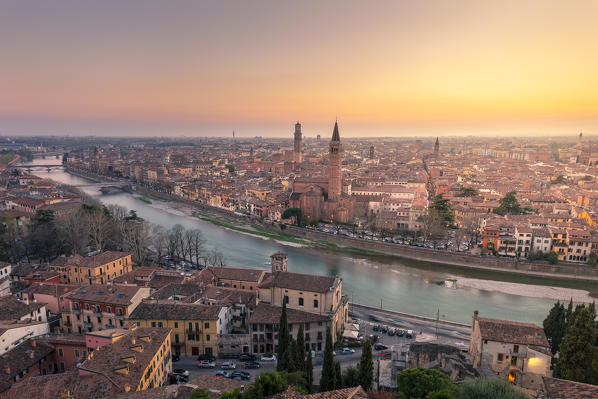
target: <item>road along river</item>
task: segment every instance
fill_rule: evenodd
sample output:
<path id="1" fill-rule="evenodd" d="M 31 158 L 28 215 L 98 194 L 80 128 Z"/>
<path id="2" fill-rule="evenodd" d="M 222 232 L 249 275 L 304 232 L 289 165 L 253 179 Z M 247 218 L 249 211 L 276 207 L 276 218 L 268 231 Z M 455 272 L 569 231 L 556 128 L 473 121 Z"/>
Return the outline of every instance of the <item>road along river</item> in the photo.
<path id="1" fill-rule="evenodd" d="M 191 216 L 191 209 L 186 205 L 151 198 L 151 204 L 140 200 L 138 194 L 122 193 L 102 195 L 97 188 L 87 187 L 81 189 L 106 205 L 113 204 L 136 210 L 138 215 L 152 223 L 169 228 L 178 223 L 188 228 L 200 228 L 207 241 L 205 246 L 218 248 L 224 255 L 227 266 L 252 268 L 267 268 L 270 254 L 281 250 L 289 255 L 289 271 L 322 275 L 337 275 L 343 278 L 344 293 L 349 294 L 353 303 L 386 308 L 397 311 L 435 318 L 438 311 L 441 319 L 465 323 L 469 323 L 474 310 L 478 308 L 481 316 L 531 322 L 540 324 L 556 299 L 568 299 L 572 297 L 575 301 L 594 301 L 587 292 L 598 292 L 598 284 L 594 282 L 560 280 L 544 278 L 512 275 L 500 272 L 467 270 L 452 266 L 407 260 L 388 256 L 367 256 L 284 243 L 214 225 Z M 33 168 L 31 173 L 61 183 L 75 186 L 91 183 L 86 179 L 67 173 L 61 167 L 50 170 Z"/>

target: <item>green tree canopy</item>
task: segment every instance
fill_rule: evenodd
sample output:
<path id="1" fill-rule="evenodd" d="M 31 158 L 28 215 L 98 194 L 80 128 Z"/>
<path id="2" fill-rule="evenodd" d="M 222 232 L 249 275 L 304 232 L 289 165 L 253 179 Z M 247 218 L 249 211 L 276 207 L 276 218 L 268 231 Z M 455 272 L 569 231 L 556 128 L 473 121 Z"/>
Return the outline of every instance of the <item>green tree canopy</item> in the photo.
<path id="1" fill-rule="evenodd" d="M 487 399 L 527 399 L 529 398 L 525 393 L 514 386 L 504 379 L 494 378 L 475 378 L 471 379 L 467 379 L 462 383 L 460 385 L 459 399 L 478 399 L 482 398 Z"/>
<path id="2" fill-rule="evenodd" d="M 522 209 L 516 197 L 516 191 L 512 191 L 507 193 L 503 198 L 499 199 L 500 206 L 493 211 L 500 215 L 512 214 L 516 215 L 522 213 Z"/>
<path id="3" fill-rule="evenodd" d="M 288 326 L 286 306 L 286 301 L 283 300 L 283 304 L 280 318 L 279 323 L 278 344 L 277 359 L 277 371 L 289 371 L 291 359 L 290 335 L 289 333 Z"/>
<path id="4" fill-rule="evenodd" d="M 331 333 L 330 326 L 327 326 L 326 333 L 326 340 L 324 352 L 324 357 L 323 361 L 322 372 L 320 380 L 320 392 L 324 392 L 334 390 L 336 386 L 335 377 L 336 377 L 334 361 L 332 337 Z"/>
<path id="5" fill-rule="evenodd" d="M 359 382 L 362 387 L 365 391 L 370 391 L 373 387 L 373 366 L 372 345 L 370 340 L 366 339 L 362 345 L 362 352 L 359 365 Z"/>
<path id="6" fill-rule="evenodd" d="M 359 370 L 352 366 L 348 366 L 342 374 L 343 384 L 344 387 L 355 387 L 360 385 Z"/>
<path id="7" fill-rule="evenodd" d="M 192 391 L 190 397 L 189 395 L 189 399 L 209 399 L 210 397 L 209 391 L 204 389 L 196 389 Z"/>
<path id="8" fill-rule="evenodd" d="M 434 198 L 432 205 L 430 205 L 430 208 L 436 210 L 441 217 L 444 222 L 452 224 L 454 221 L 454 213 L 449 199 L 445 199 L 442 194 L 437 194 Z"/>
<path id="9" fill-rule="evenodd" d="M 560 346 L 560 355 L 558 360 L 556 373 L 558 377 L 585 383 L 596 383 L 596 376 L 593 367 L 593 363 L 597 356 L 596 342 L 598 335 L 595 320 L 595 312 L 592 312 L 590 308 L 583 306 L 576 309 L 568 326 L 564 337 Z"/>
<path id="10" fill-rule="evenodd" d="M 543 322 L 543 328 L 551 346 L 551 351 L 553 356 L 558 352 L 566 329 L 566 311 L 564 305 L 558 300 L 551 309 L 547 317 Z"/>
<path id="11" fill-rule="evenodd" d="M 451 379 L 445 374 L 437 370 L 418 368 L 403 370 L 397 374 L 398 391 L 407 399 L 423 399 L 433 392 L 445 389 L 454 389 L 454 385 Z"/>
<path id="12" fill-rule="evenodd" d="M 459 191 L 456 195 L 456 196 L 461 197 L 472 197 L 477 195 L 478 193 L 477 189 L 473 187 L 460 187 Z"/>

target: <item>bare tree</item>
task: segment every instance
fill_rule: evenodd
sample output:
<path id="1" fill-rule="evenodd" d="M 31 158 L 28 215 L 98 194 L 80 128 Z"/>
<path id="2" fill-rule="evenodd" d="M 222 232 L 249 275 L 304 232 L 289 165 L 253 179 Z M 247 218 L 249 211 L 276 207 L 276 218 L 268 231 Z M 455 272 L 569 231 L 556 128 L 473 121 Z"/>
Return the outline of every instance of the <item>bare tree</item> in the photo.
<path id="1" fill-rule="evenodd" d="M 151 227 L 147 222 L 141 219 L 129 220 L 124 224 L 123 237 L 123 243 L 126 250 L 132 253 L 132 257 L 134 262 L 139 265 L 146 264 L 149 255 L 148 251 L 151 241 L 151 237 L 150 233 Z"/>
<path id="2" fill-rule="evenodd" d="M 113 220 L 106 208 L 96 209 L 98 208 L 86 212 L 85 220 L 88 228 L 91 245 L 95 250 L 105 250 L 109 245 L 111 237 L 113 237 L 114 227 Z"/>
<path id="3" fill-rule="evenodd" d="M 57 224 L 58 230 L 64 242 L 65 249 L 67 250 L 69 255 L 79 254 L 83 254 L 88 246 L 90 241 L 90 235 L 86 224 L 82 223 L 83 213 L 81 210 L 77 210 L 77 211 L 63 216 L 57 220 Z"/>
<path id="4" fill-rule="evenodd" d="M 427 213 L 419 217 L 418 219 L 421 223 L 421 231 L 423 238 L 424 243 L 431 239 L 436 237 L 441 236 L 444 230 L 442 225 L 443 219 L 435 209 L 428 209 Z"/>

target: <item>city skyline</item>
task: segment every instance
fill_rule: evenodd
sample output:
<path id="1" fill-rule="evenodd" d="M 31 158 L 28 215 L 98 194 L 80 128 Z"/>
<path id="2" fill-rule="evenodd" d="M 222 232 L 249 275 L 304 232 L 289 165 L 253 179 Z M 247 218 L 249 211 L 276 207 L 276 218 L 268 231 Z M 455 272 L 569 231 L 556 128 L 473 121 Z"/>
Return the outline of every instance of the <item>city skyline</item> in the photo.
<path id="1" fill-rule="evenodd" d="M 581 132 L 591 135 L 598 126 L 598 76 L 594 44 L 598 32 L 592 21 L 598 6 L 590 1 L 573 4 L 533 1 L 511 4 L 460 1 L 448 3 L 378 2 L 374 8 L 358 2 L 282 4 L 276 2 L 240 3 L 146 2 L 141 10 L 132 1 L 113 5 L 105 3 L 64 1 L 50 4 L 5 3 L 0 18 L 0 46 L 4 51 L 0 85 L 0 135 L 42 135 L 230 136 L 234 128 L 238 137 L 283 137 L 291 134 L 296 119 L 305 124 L 305 136 L 327 135 L 336 116 L 343 125 L 344 137 L 436 135 L 566 135 Z"/>

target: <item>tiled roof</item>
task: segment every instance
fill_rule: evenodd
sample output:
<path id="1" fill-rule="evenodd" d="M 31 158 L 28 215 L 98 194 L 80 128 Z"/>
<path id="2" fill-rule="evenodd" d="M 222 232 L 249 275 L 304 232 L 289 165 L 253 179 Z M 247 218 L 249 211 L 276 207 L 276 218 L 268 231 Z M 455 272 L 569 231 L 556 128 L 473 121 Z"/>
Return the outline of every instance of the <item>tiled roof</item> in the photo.
<path id="1" fill-rule="evenodd" d="M 242 281 L 253 282 L 259 282 L 266 271 L 267 270 L 253 269 L 240 268 L 222 267 L 210 267 L 209 269 L 217 278 L 221 279 Z"/>
<path id="2" fill-rule="evenodd" d="M 109 379 L 104 376 L 98 375 L 89 375 L 81 376 L 76 373 L 62 373 L 57 374 L 31 377 L 17 383 L 11 387 L 11 389 L 5 392 L 3 398 L 8 399 L 20 399 L 24 398 L 33 399 L 52 399 L 64 397 L 82 399 L 91 399 L 112 397 L 119 390 Z"/>
<path id="3" fill-rule="evenodd" d="M 190 297 L 200 293 L 201 289 L 199 285 L 191 283 L 172 283 L 162 287 L 151 295 L 152 298 L 160 300 L 164 300 L 172 298 L 175 294 L 181 298 L 184 297 Z"/>
<path id="4" fill-rule="evenodd" d="M 488 340 L 508 343 L 528 345 L 533 345 L 541 347 L 550 347 L 543 329 L 534 324 L 486 318 L 477 318 L 482 338 Z"/>
<path id="5" fill-rule="evenodd" d="M 271 399 L 367 399 L 368 396 L 361 386 L 341 389 L 307 395 L 303 395 L 291 387 L 289 386 L 286 390 L 279 394 L 268 397 Z"/>
<path id="6" fill-rule="evenodd" d="M 126 385 L 130 386 L 131 390 L 136 390 L 143 376 L 145 370 L 163 343 L 170 333 L 171 329 L 165 328 L 138 328 L 115 342 L 99 348 L 93 351 L 92 356 L 81 365 L 81 369 L 98 373 L 105 375 L 118 386 L 123 389 Z M 128 368 L 128 372 L 124 374 L 114 371 L 124 367 Z M 122 359 L 134 356 L 135 362 L 126 362 Z M 141 345 L 141 350 L 132 349 Z M 149 337 L 149 341 L 142 338 Z"/>
<path id="7" fill-rule="evenodd" d="M 79 255 L 74 255 L 68 258 L 65 265 L 69 265 L 83 267 L 97 267 L 102 266 L 110 262 L 113 262 L 131 254 L 126 252 L 112 251 L 105 251 L 105 252 L 92 256 L 88 256 L 84 257 Z"/>
<path id="8" fill-rule="evenodd" d="M 114 304 L 123 305 L 127 305 L 131 303 L 131 300 L 142 287 L 131 285 L 105 285 L 93 284 L 95 285 L 85 286 L 69 294 L 68 299 L 77 300 L 89 302 Z"/>
<path id="9" fill-rule="evenodd" d="M 221 306 L 210 306 L 201 304 L 166 301 L 144 301 L 138 305 L 129 318 L 132 320 L 216 320 L 222 308 Z"/>
<path id="10" fill-rule="evenodd" d="M 249 385 L 249 382 L 241 381 L 225 378 L 220 378 L 210 374 L 203 374 L 189 381 L 189 384 L 195 386 L 199 389 L 209 390 L 213 392 L 215 391 L 219 393 L 227 392 L 231 392 L 235 390 Z"/>
<path id="11" fill-rule="evenodd" d="M 204 290 L 200 297 L 207 299 L 220 301 L 223 305 L 244 304 L 252 307 L 256 302 L 256 291 L 247 291 L 226 287 L 207 286 Z"/>
<path id="12" fill-rule="evenodd" d="M 298 290 L 303 291 L 323 293 L 328 292 L 336 286 L 337 278 L 332 276 L 322 276 L 285 272 L 277 272 L 275 273 L 268 273 L 260 285 L 260 288 L 268 288 L 275 287 Z"/>
<path id="13" fill-rule="evenodd" d="M 23 371 L 37 364 L 44 358 L 54 351 L 54 348 L 42 342 L 32 340 L 28 340 L 11 350 L 0 356 L 0 392 L 7 390 L 10 386 L 13 378 Z"/>
<path id="14" fill-rule="evenodd" d="M 283 308 L 264 303 L 259 303 L 251 315 L 250 319 L 250 323 L 276 324 L 279 322 L 282 309 Z M 290 324 L 310 322 L 325 322 L 329 320 L 327 316 L 311 313 L 289 308 L 287 308 L 287 319 Z"/>
<path id="15" fill-rule="evenodd" d="M 0 298 L 0 320 L 17 320 L 23 317 L 28 315 L 32 312 L 38 310 L 42 307 L 46 305 L 45 303 L 35 302 L 31 302 L 27 304 L 19 300 L 15 297 L 11 295 L 3 297 Z"/>
<path id="16" fill-rule="evenodd" d="M 593 399 L 598 398 L 598 386 L 549 377 L 542 377 L 547 396 L 550 399 Z"/>

